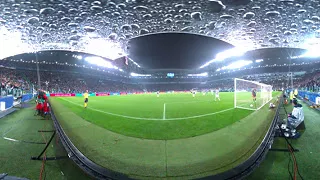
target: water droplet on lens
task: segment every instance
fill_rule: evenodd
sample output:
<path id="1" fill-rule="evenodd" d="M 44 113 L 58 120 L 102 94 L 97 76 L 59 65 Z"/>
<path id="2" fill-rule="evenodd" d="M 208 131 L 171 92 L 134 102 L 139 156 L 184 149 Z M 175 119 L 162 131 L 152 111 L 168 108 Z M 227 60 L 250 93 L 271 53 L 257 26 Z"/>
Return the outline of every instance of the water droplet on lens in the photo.
<path id="1" fill-rule="evenodd" d="M 76 23 L 70 23 L 69 22 L 68 27 L 76 27 L 80 24 Z"/>
<path id="2" fill-rule="evenodd" d="M 94 6 L 97 5 L 97 6 L 101 5 L 101 2 L 100 1 L 95 1 L 90 4 Z"/>
<path id="3" fill-rule="evenodd" d="M 48 15 L 54 13 L 55 10 L 52 8 L 44 8 L 40 10 L 40 14 L 44 15 Z"/>
<path id="4" fill-rule="evenodd" d="M 102 9 L 102 7 L 100 6 L 92 6 L 91 5 L 90 10 L 95 11 L 101 11 Z"/>
<path id="5" fill-rule="evenodd" d="M 223 3 L 221 1 L 211 0 L 209 0 L 208 5 L 208 7 L 207 5 L 209 11 L 212 13 L 218 13 L 222 11 L 222 10 L 226 8 L 225 4 L 224 6 Z"/>
<path id="6" fill-rule="evenodd" d="M 191 14 L 191 18 L 195 19 L 196 20 L 201 21 L 202 20 L 201 13 L 199 12 L 194 12 L 192 13 Z"/>
<path id="7" fill-rule="evenodd" d="M 182 28 L 181 31 L 186 32 L 192 31 L 194 28 L 195 27 L 189 26 Z"/>
<path id="8" fill-rule="evenodd" d="M 70 40 L 77 41 L 82 37 L 78 35 L 73 35 L 68 38 Z"/>
<path id="9" fill-rule="evenodd" d="M 66 21 L 70 21 L 72 20 L 68 17 L 62 17 L 61 20 Z"/>
<path id="10" fill-rule="evenodd" d="M 24 13 L 29 14 L 37 14 L 38 12 L 38 10 L 36 9 L 27 9 L 29 10 L 24 10 Z"/>
<path id="11" fill-rule="evenodd" d="M 55 24 L 51 24 L 50 23 L 49 28 L 56 29 L 57 29 L 57 25 Z"/>
<path id="12" fill-rule="evenodd" d="M 311 20 L 316 21 L 320 21 L 320 17 L 318 16 L 313 16 L 312 15 Z"/>
<path id="13" fill-rule="evenodd" d="M 78 10 L 73 8 L 71 9 L 69 9 L 68 12 L 70 14 L 74 14 L 78 12 Z"/>
<path id="14" fill-rule="evenodd" d="M 255 17 L 255 13 L 251 12 L 248 12 L 244 14 L 243 17 L 245 19 L 250 19 L 254 17 Z"/>
<path id="15" fill-rule="evenodd" d="M 163 21 L 168 24 L 171 23 L 172 23 L 173 20 L 171 18 L 167 18 Z"/>
<path id="16" fill-rule="evenodd" d="M 97 29 L 96 28 L 89 26 L 85 26 L 84 29 L 85 31 L 89 32 L 93 32 Z"/>
<path id="17" fill-rule="evenodd" d="M 274 17 L 275 16 L 279 16 L 280 14 L 280 12 L 276 11 L 270 11 L 266 12 L 266 15 L 269 16 Z"/>
<path id="18" fill-rule="evenodd" d="M 149 10 L 147 6 L 137 6 L 133 8 L 134 10 L 141 11 L 148 11 Z"/>
<path id="19" fill-rule="evenodd" d="M 149 33 L 149 30 L 145 29 L 141 29 L 139 32 L 140 35 L 147 34 Z"/>
<path id="20" fill-rule="evenodd" d="M 27 23 L 31 24 L 35 24 L 39 22 L 39 18 L 37 17 L 32 17 L 28 19 L 27 22 Z"/>
<path id="21" fill-rule="evenodd" d="M 230 19 L 234 17 L 231 15 L 223 14 L 225 15 L 221 15 L 220 18 L 225 19 Z"/>
<path id="22" fill-rule="evenodd" d="M 118 35 L 116 33 L 112 33 L 107 37 L 112 40 L 113 40 L 117 39 Z"/>
<path id="23" fill-rule="evenodd" d="M 134 31 L 135 30 L 140 29 L 140 26 L 137 24 L 132 24 L 131 27 Z"/>
<path id="24" fill-rule="evenodd" d="M 150 14 L 147 14 L 143 15 L 143 18 L 146 19 L 151 19 L 152 17 L 152 15 Z"/>
<path id="25" fill-rule="evenodd" d="M 313 24 L 315 23 L 311 20 L 308 19 L 304 20 L 303 21 L 304 24 L 309 24 L 307 25 L 312 24 Z"/>
<path id="26" fill-rule="evenodd" d="M 215 26 L 216 26 L 216 22 L 210 22 L 210 24 L 209 22 L 207 26 L 209 30 L 214 30 Z"/>
<path id="27" fill-rule="evenodd" d="M 248 27 L 252 27 L 256 25 L 257 23 L 254 21 L 252 21 L 247 24 Z"/>
<path id="28" fill-rule="evenodd" d="M 299 14 L 301 14 L 306 12 L 306 10 L 305 9 L 301 9 L 296 12 Z"/>

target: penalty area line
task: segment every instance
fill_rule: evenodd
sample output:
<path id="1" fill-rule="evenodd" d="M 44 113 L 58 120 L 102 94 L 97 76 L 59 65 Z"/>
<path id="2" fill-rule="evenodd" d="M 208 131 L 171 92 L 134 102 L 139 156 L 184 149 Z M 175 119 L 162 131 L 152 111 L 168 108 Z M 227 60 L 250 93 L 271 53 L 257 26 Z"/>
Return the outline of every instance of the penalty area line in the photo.
<path id="1" fill-rule="evenodd" d="M 236 108 L 231 108 L 227 109 L 212 113 L 205 114 L 193 116 L 178 118 L 171 118 L 167 119 L 159 118 L 147 118 L 135 117 L 123 115 L 112 113 L 100 110 L 99 109 L 89 108 L 90 109 L 94 111 L 99 112 L 110 115 L 121 117 L 132 119 L 141 120 L 180 120 L 191 119 L 198 118 L 202 117 L 209 116 L 221 113 L 235 109 Z M 63 100 L 75 105 L 82 107 L 82 106 L 76 103 L 63 98 L 60 98 Z M 165 114 L 165 111 L 164 112 Z"/>

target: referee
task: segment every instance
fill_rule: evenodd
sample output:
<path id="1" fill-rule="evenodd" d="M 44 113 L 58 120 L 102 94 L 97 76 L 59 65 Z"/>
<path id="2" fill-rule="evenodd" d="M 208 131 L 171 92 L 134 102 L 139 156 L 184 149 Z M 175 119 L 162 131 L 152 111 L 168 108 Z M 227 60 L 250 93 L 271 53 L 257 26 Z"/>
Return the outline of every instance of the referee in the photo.
<path id="1" fill-rule="evenodd" d="M 84 98 L 84 108 L 87 108 L 88 103 L 88 99 L 89 93 L 88 95 L 88 90 L 85 90 L 87 91 L 83 94 Z"/>

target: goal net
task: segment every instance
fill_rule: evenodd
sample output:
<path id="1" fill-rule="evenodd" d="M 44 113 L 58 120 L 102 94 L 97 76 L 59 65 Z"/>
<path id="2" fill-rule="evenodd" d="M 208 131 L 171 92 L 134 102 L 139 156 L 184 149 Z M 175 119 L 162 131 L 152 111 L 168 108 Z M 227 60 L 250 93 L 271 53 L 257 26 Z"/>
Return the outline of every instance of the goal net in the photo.
<path id="1" fill-rule="evenodd" d="M 261 108 L 270 101 L 271 101 L 272 97 L 272 86 L 270 85 L 265 84 L 253 81 L 235 78 L 234 81 L 234 106 L 235 108 L 239 108 L 251 110 L 257 110 Z M 255 97 L 254 99 L 254 95 L 256 95 Z"/>

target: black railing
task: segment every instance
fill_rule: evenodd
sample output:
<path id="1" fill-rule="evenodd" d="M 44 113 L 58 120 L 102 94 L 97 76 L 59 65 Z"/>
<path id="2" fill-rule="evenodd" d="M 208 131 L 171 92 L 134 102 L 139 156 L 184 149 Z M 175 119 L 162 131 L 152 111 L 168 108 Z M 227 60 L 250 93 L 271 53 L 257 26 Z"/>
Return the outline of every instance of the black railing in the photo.
<path id="1" fill-rule="evenodd" d="M 267 154 L 273 143 L 274 138 L 275 134 L 275 128 L 279 119 L 279 112 L 280 108 L 283 103 L 283 96 L 281 95 L 279 99 L 279 104 L 278 104 L 274 118 L 264 138 L 259 146 L 256 150 L 246 161 L 234 168 L 225 172 L 211 176 L 206 177 L 200 179 L 204 179 L 231 180 L 236 180 L 243 179 L 252 173 L 256 167 L 258 167 L 260 164 L 265 158 Z"/>
<path id="2" fill-rule="evenodd" d="M 51 108 L 51 115 L 56 131 L 59 136 L 64 147 L 68 154 L 69 158 L 73 160 L 81 169 L 91 176 L 97 179 L 129 179 L 126 175 L 116 172 L 107 169 L 96 164 L 89 159 L 80 152 L 74 145 L 68 137 L 57 120 L 54 114 L 54 112 Z"/>

